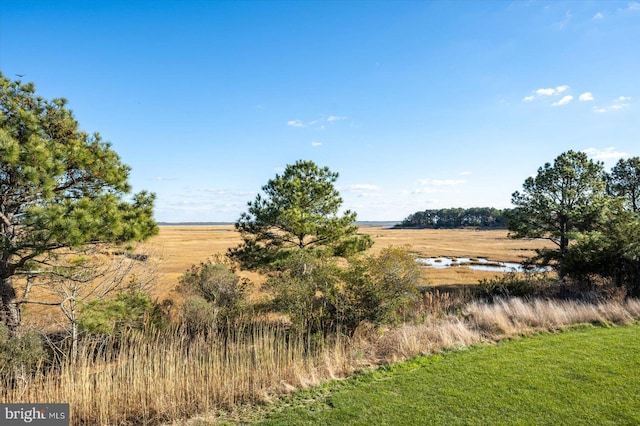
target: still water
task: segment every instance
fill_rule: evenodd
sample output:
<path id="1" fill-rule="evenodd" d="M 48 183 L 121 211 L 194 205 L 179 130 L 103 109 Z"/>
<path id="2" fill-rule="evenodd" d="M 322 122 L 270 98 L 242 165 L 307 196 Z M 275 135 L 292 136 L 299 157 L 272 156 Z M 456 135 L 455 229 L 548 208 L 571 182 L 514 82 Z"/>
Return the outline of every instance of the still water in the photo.
<path id="1" fill-rule="evenodd" d="M 484 271 L 497 272 L 521 272 L 525 270 L 520 263 L 490 261 L 485 258 L 459 258 L 435 257 L 433 258 L 418 258 L 416 261 L 426 266 L 441 269 L 452 267 L 467 267 L 471 269 Z"/>

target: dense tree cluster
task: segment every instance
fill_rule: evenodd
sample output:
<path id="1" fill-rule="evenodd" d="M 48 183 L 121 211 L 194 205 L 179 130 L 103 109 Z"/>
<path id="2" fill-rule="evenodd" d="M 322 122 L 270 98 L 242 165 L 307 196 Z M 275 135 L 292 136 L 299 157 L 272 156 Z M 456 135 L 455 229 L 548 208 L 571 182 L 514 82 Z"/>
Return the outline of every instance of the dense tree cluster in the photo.
<path id="1" fill-rule="evenodd" d="M 488 207 L 481 207 L 477 208 L 456 208 L 434 209 L 421 211 L 411 214 L 395 227 L 402 228 L 418 228 L 447 229 L 468 227 L 494 229 L 503 229 L 507 227 L 506 219 L 504 210 Z"/>
<path id="2" fill-rule="evenodd" d="M 602 163 L 591 161 L 584 152 L 567 151 L 556 158 L 553 163 L 547 163 L 539 169 L 536 176 L 525 180 L 522 191 L 516 191 L 511 198 L 515 207 L 509 214 L 509 228 L 514 238 L 545 238 L 556 244 L 556 249 L 540 250 L 535 260 L 545 265 L 550 265 L 557 269 L 560 278 L 570 278 L 588 286 L 603 279 L 610 280 L 617 286 L 626 288 L 633 293 L 640 293 L 640 214 L 638 210 L 638 197 L 640 185 L 640 158 L 621 159 L 613 168 L 611 173 L 606 173 Z"/>

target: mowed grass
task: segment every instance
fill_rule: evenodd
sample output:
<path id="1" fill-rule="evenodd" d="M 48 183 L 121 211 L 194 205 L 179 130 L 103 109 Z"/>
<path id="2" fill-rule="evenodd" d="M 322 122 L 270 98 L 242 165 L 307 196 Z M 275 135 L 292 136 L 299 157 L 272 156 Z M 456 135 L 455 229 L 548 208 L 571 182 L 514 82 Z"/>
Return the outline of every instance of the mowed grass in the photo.
<path id="1" fill-rule="evenodd" d="M 440 356 L 419 357 L 409 362 L 394 365 L 341 382 L 334 382 L 324 387 L 298 393 L 287 399 L 260 424 L 271 425 L 347 424 L 370 425 L 478 424 L 617 425 L 640 424 L 640 324 L 626 327 L 584 327 L 554 334 L 547 334 L 503 342 L 494 346 L 481 346 L 466 350 L 446 353 Z"/>

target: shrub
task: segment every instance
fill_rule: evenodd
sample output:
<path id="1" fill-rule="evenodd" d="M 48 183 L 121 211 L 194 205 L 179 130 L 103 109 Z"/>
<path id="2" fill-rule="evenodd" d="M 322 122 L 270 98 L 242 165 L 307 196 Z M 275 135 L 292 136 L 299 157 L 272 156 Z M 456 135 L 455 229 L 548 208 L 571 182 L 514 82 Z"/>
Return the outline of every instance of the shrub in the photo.
<path id="1" fill-rule="evenodd" d="M 194 335 L 206 332 L 214 328 L 217 324 L 216 311 L 213 306 L 202 297 L 198 296 L 193 296 L 188 298 L 187 298 L 182 306 L 182 323 L 189 335 Z"/>
<path id="2" fill-rule="evenodd" d="M 96 299 L 81 307 L 80 316 L 78 323 L 81 330 L 91 334 L 103 334 L 112 335 L 120 333 L 123 329 L 140 328 L 150 325 L 162 327 L 167 320 L 160 306 L 151 300 L 149 294 L 144 291 L 131 287 L 119 293 L 112 299 Z"/>
<path id="3" fill-rule="evenodd" d="M 8 384 L 17 379 L 31 373 L 35 370 L 39 363 L 45 360 L 46 356 L 41 339 L 37 333 L 31 332 L 11 338 L 7 328 L 4 324 L 0 324 L 0 375 Z"/>
<path id="4" fill-rule="evenodd" d="M 499 298 L 522 297 L 530 297 L 546 295 L 550 295 L 550 291 L 557 282 L 544 273 L 530 272 L 521 273 L 515 272 L 509 272 L 500 276 L 496 276 L 490 279 L 483 279 L 479 281 L 478 291 L 481 296 L 491 300 Z"/>
<path id="5" fill-rule="evenodd" d="M 189 295 L 182 309 L 182 320 L 187 329 L 191 332 L 199 332 L 209 328 L 224 328 L 237 322 L 241 317 L 243 311 L 246 306 L 248 281 L 241 278 L 232 270 L 219 257 L 214 260 L 208 260 L 197 265 L 193 265 L 180 279 L 180 289 Z"/>
<path id="6" fill-rule="evenodd" d="M 335 294 L 339 288 L 339 271 L 335 264 L 324 258 L 317 257 L 304 251 L 299 251 L 291 256 L 283 265 L 283 269 L 271 275 L 265 284 L 265 288 L 270 289 L 274 295 L 273 305 L 278 310 L 288 314 L 293 325 L 298 331 L 309 331 L 313 333 L 321 331 L 328 331 L 335 328 L 336 324 Z"/>
<path id="7" fill-rule="evenodd" d="M 385 249 L 377 256 L 370 256 L 354 260 L 350 266 L 343 275 L 345 283 L 340 295 L 339 308 L 339 319 L 346 329 L 352 331 L 363 321 L 367 321 L 377 325 L 384 323 L 396 323 L 412 311 L 419 296 L 417 288 L 421 278 L 421 271 L 413 256 L 404 248 L 390 247 Z"/>
<path id="8" fill-rule="evenodd" d="M 275 308 L 288 314 L 295 328 L 314 333 L 341 330 L 351 334 L 363 320 L 376 325 L 397 322 L 413 311 L 413 307 L 420 297 L 417 289 L 421 276 L 420 267 L 406 249 L 398 248 L 386 248 L 379 255 L 351 259 L 346 268 L 339 268 L 335 260 L 317 257 L 301 251 L 289 259 L 283 270 L 273 274 L 265 286 L 273 291 Z"/>

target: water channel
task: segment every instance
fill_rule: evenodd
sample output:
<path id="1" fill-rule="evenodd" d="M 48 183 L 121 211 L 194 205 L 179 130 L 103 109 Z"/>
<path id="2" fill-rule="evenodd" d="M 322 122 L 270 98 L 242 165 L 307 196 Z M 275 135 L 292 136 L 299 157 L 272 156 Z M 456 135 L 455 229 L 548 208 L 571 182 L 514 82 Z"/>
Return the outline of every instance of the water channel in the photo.
<path id="1" fill-rule="evenodd" d="M 476 270 L 495 272 L 521 272 L 525 270 L 521 264 L 512 262 L 503 262 L 491 261 L 485 258 L 460 258 L 438 257 L 434 257 L 430 258 L 419 258 L 415 260 L 423 265 L 435 268 L 442 269 L 452 267 L 467 267 L 471 269 Z"/>

